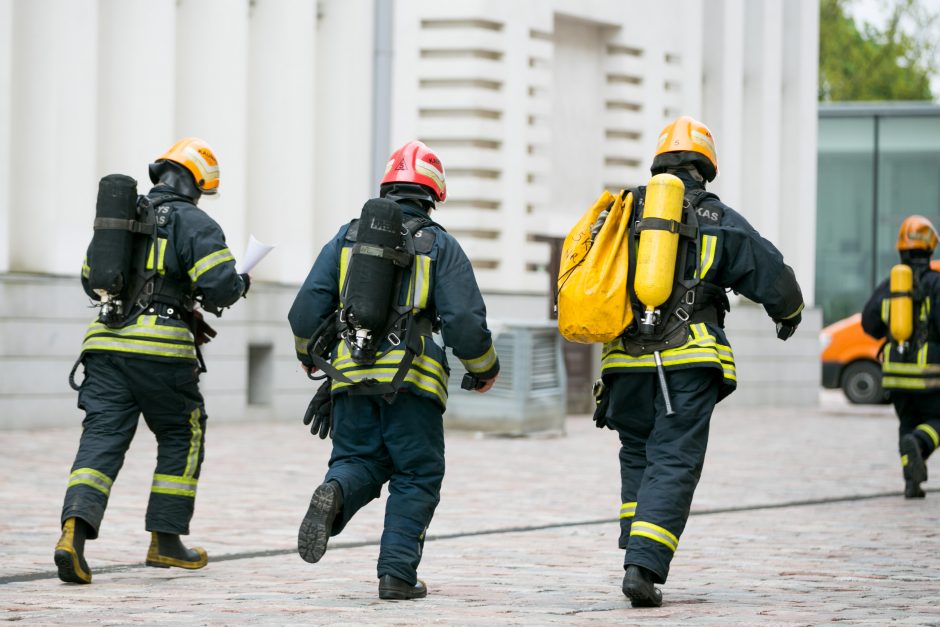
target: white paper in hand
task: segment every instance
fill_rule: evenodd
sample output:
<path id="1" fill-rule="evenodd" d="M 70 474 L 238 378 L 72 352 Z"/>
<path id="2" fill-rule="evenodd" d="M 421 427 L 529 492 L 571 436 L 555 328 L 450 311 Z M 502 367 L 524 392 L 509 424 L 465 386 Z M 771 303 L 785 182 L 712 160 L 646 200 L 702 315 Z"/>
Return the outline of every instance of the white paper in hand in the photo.
<path id="1" fill-rule="evenodd" d="M 265 244 L 259 241 L 251 234 L 249 241 L 244 257 L 236 263 L 236 272 L 240 274 L 243 273 L 250 273 L 253 268 L 274 248 L 274 246 Z"/>

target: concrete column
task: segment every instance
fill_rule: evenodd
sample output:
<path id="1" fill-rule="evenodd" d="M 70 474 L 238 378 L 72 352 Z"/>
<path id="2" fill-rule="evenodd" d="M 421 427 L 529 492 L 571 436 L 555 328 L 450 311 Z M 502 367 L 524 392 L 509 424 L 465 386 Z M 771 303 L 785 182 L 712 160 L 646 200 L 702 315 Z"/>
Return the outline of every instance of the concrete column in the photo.
<path id="1" fill-rule="evenodd" d="M 340 225 L 359 215 L 363 203 L 367 198 L 377 195 L 380 180 L 374 177 L 373 117 L 378 113 L 372 107 L 385 107 L 386 133 L 379 176 L 384 172 L 385 161 L 393 147 L 387 145 L 391 103 L 391 89 L 385 92 L 386 100 L 376 102 L 374 94 L 374 64 L 375 0 L 352 2 L 345 0 L 326 0 L 320 3 L 321 12 L 316 37 L 315 151 L 317 180 L 314 196 L 309 198 L 310 214 L 315 216 L 312 232 L 304 233 L 308 238 L 301 247 L 307 267 L 326 239 L 333 236 Z M 385 71 L 382 78 L 387 86 L 396 76 L 389 74 L 391 51 L 385 50 Z M 352 27 L 361 35 L 351 42 L 348 36 Z M 394 8 L 394 4 L 385 13 L 385 19 L 390 21 Z M 381 27 L 391 33 L 393 25 L 384 23 Z"/>
<path id="2" fill-rule="evenodd" d="M 98 4 L 96 0 L 15 0 L 13 8 L 12 48 L 13 52 L 11 120 L 16 120 L 11 135 L 10 206 L 17 209 L 10 212 L 10 271 L 75 274 L 79 271 L 85 248 L 90 238 L 96 188 L 96 90 L 90 87 L 97 83 Z"/>
<path id="3" fill-rule="evenodd" d="M 277 250 L 253 273 L 256 278 L 301 283 L 309 269 L 312 251 L 319 248 L 314 237 L 314 193 L 317 174 L 315 167 L 315 101 L 317 4 L 306 0 L 257 0 L 251 14 L 248 104 L 248 182 L 249 230 L 263 241 L 277 246 Z M 324 169 L 324 180 L 330 180 L 333 167 Z M 235 252 L 241 251 L 240 240 Z"/>
<path id="4" fill-rule="evenodd" d="M 715 137 L 719 166 L 719 176 L 709 187 L 731 206 L 738 209 L 748 215 L 749 208 L 744 206 L 742 194 L 743 182 L 743 145 L 744 129 L 742 121 L 743 114 L 744 0 L 716 0 L 704 14 L 702 46 L 703 68 L 702 119 L 709 127 Z"/>
<path id="5" fill-rule="evenodd" d="M 203 197 L 199 205 L 222 226 L 233 253 L 238 257 L 243 253 L 247 239 L 246 218 L 247 158 L 247 71 L 249 28 L 249 0 L 178 0 L 176 55 L 176 115 L 174 139 L 186 136 L 197 136 L 207 141 L 218 157 L 220 169 L 220 193 L 215 197 Z M 270 210 L 263 207 L 255 207 L 254 211 Z"/>
<path id="6" fill-rule="evenodd" d="M 742 152 L 744 156 L 742 212 L 756 229 L 766 238 L 773 242 L 778 241 L 779 225 L 776 217 L 781 210 L 780 157 L 781 129 L 782 36 L 783 4 L 773 0 L 753 0 L 745 5 L 744 95 L 743 128 L 747 133 Z"/>
<path id="7" fill-rule="evenodd" d="M 13 54 L 12 39 L 13 0 L 0 0 L 0 273 L 8 272 L 10 265 L 10 154 L 11 110 L 12 58 Z"/>
<path id="8" fill-rule="evenodd" d="M 781 168 L 780 177 L 783 183 L 785 201 L 778 216 L 780 237 L 779 246 L 794 269 L 806 300 L 811 304 L 815 293 L 815 258 L 818 108 L 817 98 L 819 6 L 817 0 L 801 0 L 785 3 L 783 28 L 784 36 L 783 70 Z"/>
<path id="9" fill-rule="evenodd" d="M 118 172 L 133 176 L 138 182 L 138 189 L 142 194 L 151 188 L 147 165 L 174 143 L 174 104 L 176 64 L 174 54 L 176 38 L 176 0 L 99 0 L 100 18 L 98 73 L 98 176 Z"/>

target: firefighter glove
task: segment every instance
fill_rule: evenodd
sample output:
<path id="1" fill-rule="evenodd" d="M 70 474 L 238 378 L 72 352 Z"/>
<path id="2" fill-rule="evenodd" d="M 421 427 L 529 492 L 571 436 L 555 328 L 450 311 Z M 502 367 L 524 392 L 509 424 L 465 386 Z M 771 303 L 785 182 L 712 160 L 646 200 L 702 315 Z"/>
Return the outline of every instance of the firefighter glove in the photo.
<path id="1" fill-rule="evenodd" d="M 331 380 L 327 378 L 310 401 L 303 419 L 304 425 L 311 425 L 311 434 L 318 435 L 321 439 L 325 439 L 329 435 L 332 439 L 332 419 Z"/>
<path id="2" fill-rule="evenodd" d="M 801 320 L 801 315 L 797 314 L 795 317 L 782 320 L 775 320 L 776 324 L 776 332 L 778 339 L 785 341 L 791 337 L 795 332 Z"/>
<path id="3" fill-rule="evenodd" d="M 598 379 L 594 384 L 593 389 L 593 394 L 596 407 L 593 418 L 596 428 L 609 428 L 606 418 L 607 411 L 609 404 L 610 392 L 604 383 L 602 379 Z"/>
<path id="4" fill-rule="evenodd" d="M 244 289 L 242 293 L 242 297 L 245 298 L 250 288 L 251 283 L 251 279 L 249 274 L 245 273 L 238 274 L 242 279 L 244 283 Z"/>
<path id="5" fill-rule="evenodd" d="M 216 337 L 217 333 L 209 324 L 204 321 L 204 316 L 200 310 L 194 309 L 192 313 L 192 330 L 196 345 L 202 345 L 208 343 L 212 338 Z"/>

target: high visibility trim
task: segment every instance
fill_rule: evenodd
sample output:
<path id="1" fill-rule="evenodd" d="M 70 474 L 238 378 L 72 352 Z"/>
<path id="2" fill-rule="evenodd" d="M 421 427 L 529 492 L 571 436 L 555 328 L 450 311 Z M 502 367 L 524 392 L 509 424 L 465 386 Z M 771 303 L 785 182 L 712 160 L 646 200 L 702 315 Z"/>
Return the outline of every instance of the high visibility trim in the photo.
<path id="1" fill-rule="evenodd" d="M 204 257 L 195 263 L 193 267 L 189 269 L 188 274 L 193 282 L 197 281 L 201 276 L 218 265 L 229 261 L 233 262 L 236 261 L 228 248 L 223 248 Z"/>
<path id="2" fill-rule="evenodd" d="M 371 366 L 362 366 L 354 362 L 345 343 L 340 343 L 337 352 L 337 357 L 333 361 L 333 366 L 351 380 L 354 384 L 333 380 L 332 389 L 336 391 L 371 378 L 381 383 L 391 383 L 405 354 L 404 349 L 394 349 L 384 354 Z M 421 354 L 414 357 L 409 372 L 404 376 L 404 381 L 438 398 L 442 404 L 446 403 L 447 393 L 447 375 L 442 364 L 428 355 Z"/>
<path id="3" fill-rule="evenodd" d="M 309 342 L 309 338 L 305 338 L 298 336 L 294 335 L 294 343 L 295 351 L 299 354 L 304 355 L 308 355 L 307 347 Z"/>
<path id="4" fill-rule="evenodd" d="M 486 372 L 493 368 L 497 361 L 497 356 L 495 347 L 492 343 L 485 353 L 479 357 L 472 359 L 460 360 L 466 369 L 470 372 L 476 374 Z"/>
<path id="5" fill-rule="evenodd" d="M 195 343 L 191 332 L 187 327 L 157 324 L 157 315 L 143 315 L 138 317 L 134 324 L 119 328 L 111 328 L 94 320 L 89 326 L 83 341 L 82 350 L 107 351 L 130 353 L 191 360 L 196 359 Z"/>
<path id="6" fill-rule="evenodd" d="M 928 435 L 933 443 L 934 449 L 940 447 L 940 434 L 929 424 L 924 423 L 917 426 L 916 429 L 922 431 Z"/>
<path id="7" fill-rule="evenodd" d="M 909 459 L 908 455 L 905 454 L 901 456 L 901 463 L 902 467 L 906 467 L 909 463 Z"/>
<path id="8" fill-rule="evenodd" d="M 155 316 L 139 316 L 137 323 L 120 328 L 111 328 L 99 322 L 92 322 L 86 332 L 85 339 L 95 336 L 105 334 L 109 336 L 128 337 L 140 337 L 155 340 L 167 339 L 182 342 L 192 342 L 192 332 L 188 328 L 163 325 L 156 325 Z"/>
<path id="9" fill-rule="evenodd" d="M 190 477 L 182 477 L 154 473 L 151 490 L 152 493 L 173 495 L 194 498 L 196 495 L 198 480 Z"/>
<path id="10" fill-rule="evenodd" d="M 703 235 L 702 239 L 699 278 L 704 279 L 711 268 L 714 261 L 715 254 L 717 247 L 717 236 L 711 235 Z"/>
<path id="11" fill-rule="evenodd" d="M 805 303 L 801 303 L 799 307 L 792 313 L 781 319 L 786 320 L 793 318 L 798 315 L 802 312 L 805 306 Z"/>
<path id="12" fill-rule="evenodd" d="M 890 312 L 890 299 L 883 299 L 881 306 L 881 320 L 887 324 L 889 322 Z"/>
<path id="13" fill-rule="evenodd" d="M 891 361 L 886 357 L 883 367 L 883 371 L 887 374 L 925 375 L 930 374 L 940 374 L 940 365 L 907 363 Z"/>
<path id="14" fill-rule="evenodd" d="M 637 502 L 631 502 L 627 503 L 623 503 L 620 510 L 620 519 L 633 518 L 635 515 L 637 504 Z"/>
<path id="15" fill-rule="evenodd" d="M 940 388 L 940 377 L 926 378 L 883 376 L 883 387 L 887 389 L 896 389 L 919 390 Z"/>
<path id="16" fill-rule="evenodd" d="M 351 251 L 351 247 L 344 247 L 341 251 L 340 255 L 339 274 L 339 292 L 342 293 L 348 268 Z"/>
<path id="17" fill-rule="evenodd" d="M 86 279 L 88 279 L 90 275 L 90 267 L 87 261 L 87 255 L 83 260 L 81 268 L 81 276 Z"/>
<path id="18" fill-rule="evenodd" d="M 410 292 L 408 303 L 409 301 L 415 311 L 426 308 L 429 294 L 431 278 L 431 258 L 426 255 L 417 255 L 415 258 L 412 285 L 413 285 L 413 299 Z"/>
<path id="19" fill-rule="evenodd" d="M 660 543 L 668 547 L 674 552 L 677 548 L 678 542 L 678 538 L 673 534 L 664 528 L 649 522 L 641 521 L 633 521 L 631 527 L 630 535 L 645 537 Z"/>
<path id="20" fill-rule="evenodd" d="M 157 273 L 162 275 L 165 274 L 165 268 L 164 263 L 167 245 L 167 238 L 158 238 L 156 247 L 157 251 L 156 255 L 157 259 L 156 264 Z M 154 270 L 155 246 L 151 243 L 148 253 L 145 269 L 150 270 Z"/>
<path id="21" fill-rule="evenodd" d="M 198 407 L 191 412 L 189 421 L 191 430 L 190 444 L 187 456 L 187 463 L 182 477 L 189 478 L 193 478 L 199 467 L 199 457 L 201 449 L 203 431 L 200 421 L 201 415 L 201 409 Z"/>
<path id="22" fill-rule="evenodd" d="M 77 485 L 86 485 L 96 489 L 101 492 L 106 496 L 110 496 L 110 490 L 113 483 L 112 479 L 100 471 L 90 468 L 80 468 L 73 471 L 70 475 L 68 485 L 69 488 Z"/>

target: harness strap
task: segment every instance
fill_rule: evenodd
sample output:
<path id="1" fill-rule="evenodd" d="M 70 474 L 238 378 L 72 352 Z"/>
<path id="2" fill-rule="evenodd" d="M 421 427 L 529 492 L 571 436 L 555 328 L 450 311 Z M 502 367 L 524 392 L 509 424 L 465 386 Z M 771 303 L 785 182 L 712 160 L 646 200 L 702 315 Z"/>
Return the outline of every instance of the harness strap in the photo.
<path id="1" fill-rule="evenodd" d="M 125 230 L 134 233 L 145 234 L 149 235 L 154 233 L 156 224 L 146 223 L 131 219 L 127 220 L 117 218 L 95 217 L 93 225 L 94 230 Z"/>

